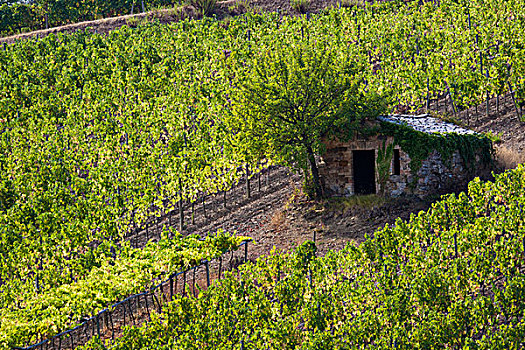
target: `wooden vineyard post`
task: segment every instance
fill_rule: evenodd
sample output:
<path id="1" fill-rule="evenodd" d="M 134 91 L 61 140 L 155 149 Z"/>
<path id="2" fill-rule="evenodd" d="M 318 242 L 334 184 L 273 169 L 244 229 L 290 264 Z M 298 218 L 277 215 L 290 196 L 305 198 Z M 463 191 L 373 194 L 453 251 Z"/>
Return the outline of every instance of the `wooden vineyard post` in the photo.
<path id="1" fill-rule="evenodd" d="M 192 225 L 195 225 L 195 203 L 193 200 L 191 203 L 191 221 Z"/>
<path id="2" fill-rule="evenodd" d="M 183 287 L 182 285 L 183 291 L 183 296 L 186 296 L 186 271 L 184 271 L 183 276 Z"/>
<path id="3" fill-rule="evenodd" d="M 162 309 L 161 303 L 160 302 L 155 293 L 155 291 L 154 290 L 152 294 L 153 298 L 152 299 L 153 303 L 153 307 L 155 306 L 155 302 L 157 303 L 158 311 L 158 313 L 161 313 Z"/>
<path id="4" fill-rule="evenodd" d="M 39 292 L 39 286 L 38 275 L 38 271 L 35 276 L 35 283 L 34 281 L 35 288 L 37 295 Z"/>
<path id="5" fill-rule="evenodd" d="M 447 87 L 448 95 L 450 99 L 452 109 L 455 117 L 457 118 L 457 113 L 455 104 L 450 90 L 450 87 L 447 81 L 446 83 Z"/>
<path id="6" fill-rule="evenodd" d="M 108 316 L 109 310 L 106 309 L 101 312 L 102 316 L 102 327 L 104 330 L 104 326 L 105 324 L 105 328 L 109 328 L 109 320 Z"/>
<path id="7" fill-rule="evenodd" d="M 486 116 L 488 119 L 489 115 L 489 91 L 487 87 L 486 96 Z M 489 73 L 487 68 L 486 73 L 487 83 L 489 79 Z"/>
<path id="8" fill-rule="evenodd" d="M 175 277 L 174 293 L 175 294 L 177 294 L 178 288 L 177 290 L 178 284 L 178 274 L 176 274 Z"/>
<path id="9" fill-rule="evenodd" d="M 144 295 L 145 299 L 145 303 L 146 309 L 148 316 L 148 317 L 151 322 L 151 315 L 149 310 L 148 295 L 146 292 Z"/>
<path id="10" fill-rule="evenodd" d="M 182 188 L 181 183 L 179 178 L 179 185 L 181 189 L 180 193 L 180 197 L 178 202 L 179 206 L 179 231 L 182 232 L 184 224 L 184 215 L 182 197 Z"/>
<path id="11" fill-rule="evenodd" d="M 170 290 L 170 301 L 174 300 L 173 299 L 173 276 L 174 275 L 170 276 L 169 284 Z"/>
<path id="12" fill-rule="evenodd" d="M 457 108 L 455 104 L 455 102 L 453 98 L 452 94 L 449 94 L 450 99 L 452 108 L 455 118 L 457 118 L 457 112 L 458 114 Z"/>
<path id="13" fill-rule="evenodd" d="M 133 312 L 131 304 L 131 298 L 129 298 L 127 303 L 128 305 L 129 310 L 130 312 L 130 316 L 134 325 L 136 324 L 134 314 L 133 316 Z"/>
<path id="14" fill-rule="evenodd" d="M 210 279 L 209 266 L 209 262 L 207 259 L 205 262 L 206 274 L 207 289 L 208 288 L 210 287 Z"/>
<path id="15" fill-rule="evenodd" d="M 193 292 L 193 296 L 196 297 L 196 271 L 197 267 L 194 267 L 193 270 L 193 288 L 192 286 Z"/>
<path id="16" fill-rule="evenodd" d="M 522 244 L 523 255 L 525 256 L 525 237 L 523 237 Z"/>
<path id="17" fill-rule="evenodd" d="M 205 200 L 206 194 L 204 193 L 202 197 L 202 205 L 204 217 L 207 218 L 206 208 L 206 204 Z"/>
<path id="18" fill-rule="evenodd" d="M 511 96 L 513 102 L 517 115 L 518 121 L 522 120 L 521 119 L 520 111 L 519 110 L 515 99 L 514 92 L 512 89 L 512 86 L 510 82 L 508 84 L 509 92 Z"/>
<path id="19" fill-rule="evenodd" d="M 111 326 L 112 333 L 111 338 L 112 336 L 112 340 L 114 340 L 114 334 L 115 336 L 113 321 L 113 316 L 111 311 L 109 314 L 109 318 Z"/>
<path id="20" fill-rule="evenodd" d="M 251 196 L 250 180 L 249 175 L 250 177 L 250 172 L 248 163 L 247 162 L 245 169 L 246 167 L 246 192 L 247 198 L 250 198 Z"/>
<path id="21" fill-rule="evenodd" d="M 47 2 L 46 5 L 45 12 L 46 10 L 45 17 L 45 24 L 46 30 L 49 29 L 48 7 Z"/>
<path id="22" fill-rule="evenodd" d="M 458 233 L 454 232 L 454 239 L 455 253 L 455 257 L 457 260 L 458 256 L 458 249 L 457 238 L 457 234 Z"/>
<path id="23" fill-rule="evenodd" d="M 490 113 L 489 112 L 489 93 L 487 89 L 486 96 L 486 117 L 488 118 Z"/>
<path id="24" fill-rule="evenodd" d="M 430 105 L 429 87 L 429 79 L 427 76 L 427 80 L 426 84 L 427 86 L 426 103 L 426 113 L 429 113 Z"/>
<path id="25" fill-rule="evenodd" d="M 97 333 L 99 340 L 101 336 L 100 327 L 100 322 L 99 318 L 100 314 L 101 313 L 97 314 L 96 319 Z"/>
<path id="26" fill-rule="evenodd" d="M 449 105 L 452 103 L 449 103 L 450 93 L 448 90 L 444 97 L 444 108 L 445 112 L 443 113 L 447 114 L 449 110 L 448 111 Z"/>

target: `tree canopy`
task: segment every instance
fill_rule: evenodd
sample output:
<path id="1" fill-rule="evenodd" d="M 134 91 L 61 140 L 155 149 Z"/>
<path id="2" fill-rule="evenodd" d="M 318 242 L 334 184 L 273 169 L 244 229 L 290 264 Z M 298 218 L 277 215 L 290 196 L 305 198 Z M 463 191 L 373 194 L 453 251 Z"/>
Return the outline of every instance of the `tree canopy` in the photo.
<path id="1" fill-rule="evenodd" d="M 267 156 L 296 169 L 302 169 L 305 175 L 305 185 L 310 185 L 317 198 L 321 197 L 323 192 L 319 175 L 316 155 L 321 153 L 323 149 L 322 139 L 330 134 L 342 136 L 351 134 L 359 126 L 361 119 L 374 118 L 383 111 L 380 97 L 374 92 L 366 92 L 364 82 L 359 73 L 359 63 L 333 48 L 326 42 L 313 42 L 303 41 L 291 47 L 281 46 L 274 50 L 262 51 L 256 54 L 251 66 L 241 74 L 237 73 L 237 88 L 233 89 L 232 102 L 232 123 L 246 141 L 266 148 Z"/>

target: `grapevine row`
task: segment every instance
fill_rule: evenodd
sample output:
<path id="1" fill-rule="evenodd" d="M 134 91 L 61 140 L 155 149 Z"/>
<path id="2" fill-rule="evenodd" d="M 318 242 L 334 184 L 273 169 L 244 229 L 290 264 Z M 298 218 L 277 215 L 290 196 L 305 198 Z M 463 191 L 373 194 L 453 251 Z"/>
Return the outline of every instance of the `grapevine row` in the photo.
<path id="1" fill-rule="evenodd" d="M 209 19 L 182 22 L 170 25 L 148 24 L 135 29 L 125 27 L 106 36 L 86 33 L 50 36 L 43 39 L 22 41 L 0 50 L 0 250 L 3 259 L 0 265 L 0 306 L 5 309 L 18 300 L 55 288 L 87 274 L 130 229 L 173 210 L 184 201 L 194 202 L 200 195 L 220 193 L 244 176 L 252 176 L 268 164 L 260 162 L 266 158 L 278 162 L 263 140 L 247 140 L 231 126 L 231 93 L 250 71 L 253 62 L 266 50 L 284 50 L 300 41 L 325 44 L 338 48 L 340 61 L 352 57 L 359 66 L 364 89 L 381 93 L 391 108 L 402 105 L 415 109 L 425 106 L 429 98 L 448 92 L 458 108 L 479 104 L 487 95 L 496 95 L 511 89 L 519 113 L 524 91 L 522 82 L 525 56 L 522 52 L 525 8 L 520 1 L 493 1 L 410 2 L 405 5 L 391 3 L 329 11 L 319 15 L 294 18 L 279 18 L 276 14 L 250 15 L 224 22 Z"/>
<path id="2" fill-rule="evenodd" d="M 114 256 L 110 256 L 100 262 L 100 266 L 94 268 L 83 278 L 20 301 L 0 311 L 0 345 L 5 348 L 36 343 L 51 337 L 61 331 L 77 326 L 83 317 L 98 313 L 112 303 L 145 290 L 157 280 L 161 280 L 177 272 L 197 266 L 201 261 L 214 259 L 229 251 L 237 250 L 240 243 L 245 242 L 248 237 L 236 236 L 220 231 L 201 240 L 198 236 L 188 236 L 184 238 L 179 233 L 166 230 L 160 240 L 155 243 L 151 242 L 142 249 L 134 249 L 126 245 L 118 248 L 119 252 L 114 251 Z"/>
<path id="3" fill-rule="evenodd" d="M 284 349 L 310 349 L 314 348 L 357 349 L 423 348 L 516 349 L 524 347 L 525 273 L 524 267 L 525 245 L 525 166 L 499 175 L 495 181 L 483 183 L 478 179 L 470 183 L 468 193 L 447 196 L 428 211 L 413 215 L 408 223 L 398 219 L 395 225 L 377 231 L 358 247 L 350 243 L 343 251 L 332 251 L 323 257 L 315 257 L 315 244 L 309 241 L 290 254 L 275 253 L 241 267 L 238 275 L 231 275 L 200 294 L 198 298 L 176 298 L 152 321 L 140 327 L 131 327 L 112 345 L 110 349 Z M 94 339 L 85 349 L 103 349 L 103 342 Z"/>

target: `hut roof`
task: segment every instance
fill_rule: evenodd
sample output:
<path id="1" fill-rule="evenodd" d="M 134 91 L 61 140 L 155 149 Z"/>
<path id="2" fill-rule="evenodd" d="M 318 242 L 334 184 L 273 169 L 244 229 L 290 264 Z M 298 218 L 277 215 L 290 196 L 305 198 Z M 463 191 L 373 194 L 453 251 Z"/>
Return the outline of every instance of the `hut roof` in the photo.
<path id="1" fill-rule="evenodd" d="M 382 116 L 378 118 L 381 121 L 393 123 L 395 124 L 406 125 L 418 131 L 430 134 L 435 133 L 454 133 L 466 135 L 467 134 L 476 134 L 476 132 L 472 130 L 466 129 L 456 125 L 431 116 L 427 114 L 423 114 L 421 115 L 396 115 Z"/>

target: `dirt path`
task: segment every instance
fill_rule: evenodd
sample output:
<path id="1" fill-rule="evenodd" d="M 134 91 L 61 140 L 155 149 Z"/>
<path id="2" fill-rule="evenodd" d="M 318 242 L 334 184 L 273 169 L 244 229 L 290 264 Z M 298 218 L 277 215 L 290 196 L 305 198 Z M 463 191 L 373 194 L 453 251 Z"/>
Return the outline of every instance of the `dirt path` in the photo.
<path id="1" fill-rule="evenodd" d="M 340 249 L 349 242 L 361 243 L 364 239 L 366 234 L 370 234 L 387 223 L 393 224 L 397 218 L 408 219 L 411 214 L 428 209 L 430 202 L 414 197 L 406 197 L 387 199 L 376 196 L 356 197 L 347 199 L 335 198 L 318 203 L 308 200 L 301 190 L 301 178 L 284 167 L 277 166 L 251 180 L 252 195 L 247 199 L 245 180 L 241 180 L 239 184 L 227 193 L 225 203 L 223 194 L 207 197 L 205 207 L 200 200 L 194 207 L 193 220 L 191 213 L 191 205 L 185 204 L 184 209 L 185 224 L 182 234 L 196 233 L 203 236 L 221 229 L 252 237 L 254 242 L 249 251 L 249 259 L 253 261 L 258 257 L 269 253 L 274 247 L 285 252 L 306 240 L 315 238 L 321 253 L 334 249 Z M 178 228 L 179 214 L 177 210 L 165 216 L 147 231 L 143 230 L 127 238 L 137 247 L 144 246 L 148 240 L 158 240 L 162 227 L 171 223 L 171 227 Z"/>
<path id="2" fill-rule="evenodd" d="M 226 208 L 223 195 L 212 196 L 206 200 L 206 211 L 201 202 L 194 207 L 194 218 L 186 214 L 183 234 L 198 233 L 202 235 L 221 229 L 232 231 L 237 230 L 239 234 L 251 236 L 255 241 L 248 246 L 248 260 L 254 261 L 262 255 L 268 254 L 272 249 L 287 251 L 306 240 L 315 238 L 321 255 L 332 249 L 340 249 L 349 242 L 361 243 L 365 238 L 365 234 L 370 233 L 387 223 L 394 223 L 398 216 L 407 219 L 411 213 L 427 209 L 430 203 L 414 198 L 383 199 L 377 196 L 356 197 L 348 199 L 332 199 L 319 203 L 308 200 L 301 192 L 301 178 L 284 167 L 274 166 L 260 176 L 255 176 L 251 181 L 252 194 L 249 199 L 246 195 L 246 184 L 244 179 L 226 194 Z M 184 291 L 184 282 L 188 283 L 191 293 L 196 292 L 195 284 L 205 289 L 207 284 L 206 272 L 201 267 L 196 275 L 191 273 L 186 276 L 181 275 L 176 278 L 174 283 L 166 283 L 156 290 L 120 303 L 112 312 L 103 314 L 87 323 L 62 340 L 57 339 L 48 345 L 46 349 L 68 349 L 82 344 L 99 333 L 103 339 L 119 338 L 125 325 L 139 325 L 148 321 L 152 310 L 160 310 L 161 304 L 170 299 L 172 294 L 179 294 Z M 234 268 L 244 261 L 244 248 L 221 259 L 210 262 L 210 276 L 212 281 L 225 272 Z M 170 222 L 169 216 L 164 216 L 155 226 L 128 237 L 137 246 L 143 246 L 149 240 L 159 240 L 159 229 Z M 179 212 L 173 212 L 171 222 L 174 227 L 178 225 L 176 218 Z M 188 214 L 192 206 L 185 204 L 184 211 Z M 175 293 L 170 290 L 170 285 L 175 288 Z"/>

